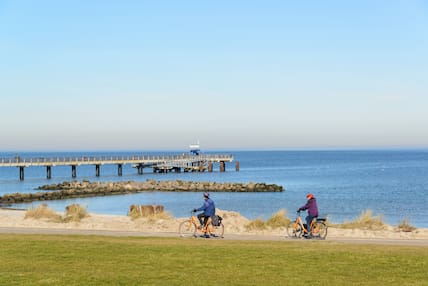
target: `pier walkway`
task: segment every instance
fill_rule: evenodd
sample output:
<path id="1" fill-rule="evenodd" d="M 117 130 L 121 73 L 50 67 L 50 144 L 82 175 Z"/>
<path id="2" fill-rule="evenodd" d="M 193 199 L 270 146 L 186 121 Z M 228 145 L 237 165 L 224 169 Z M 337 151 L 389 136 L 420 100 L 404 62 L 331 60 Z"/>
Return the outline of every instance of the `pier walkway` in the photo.
<path id="1" fill-rule="evenodd" d="M 39 166 L 46 167 L 47 178 L 51 179 L 51 168 L 54 166 L 71 166 L 72 178 L 76 177 L 76 167 L 82 165 L 94 165 L 96 177 L 100 175 L 100 165 L 115 164 L 118 166 L 118 175 L 122 176 L 122 166 L 125 164 L 130 164 L 138 170 L 138 174 L 143 174 L 143 168 L 153 168 L 153 172 L 171 172 L 169 171 L 181 172 L 197 171 L 201 172 L 207 170 L 211 172 L 213 169 L 213 164 L 218 162 L 220 172 L 224 172 L 226 167 L 225 162 L 231 162 L 235 159 L 232 155 L 218 154 L 201 154 L 197 155 L 189 154 L 180 154 L 182 155 L 146 156 L 142 155 L 128 156 L 93 156 L 71 157 L 55 157 L 45 158 L 41 157 L 33 158 L 22 158 L 18 157 L 12 158 L 0 158 L 0 167 L 17 167 L 20 169 L 19 176 L 20 180 L 24 180 L 24 168 L 28 167 Z M 239 165 L 236 161 L 236 170 L 239 170 Z"/>

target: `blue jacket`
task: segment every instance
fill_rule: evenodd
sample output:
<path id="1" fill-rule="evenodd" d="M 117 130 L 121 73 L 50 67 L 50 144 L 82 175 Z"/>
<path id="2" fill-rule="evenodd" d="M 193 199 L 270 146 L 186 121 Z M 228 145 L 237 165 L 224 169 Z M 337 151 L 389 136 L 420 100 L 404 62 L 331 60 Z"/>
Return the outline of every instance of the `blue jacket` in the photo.
<path id="1" fill-rule="evenodd" d="M 199 211 L 204 211 L 204 215 L 209 216 L 213 216 L 215 213 L 215 205 L 213 200 L 209 198 L 208 198 L 201 207 L 196 210 Z"/>
<path id="2" fill-rule="evenodd" d="M 311 198 L 313 199 L 308 200 L 306 204 L 298 209 L 298 211 L 305 210 L 307 209 L 308 211 L 308 215 L 312 216 L 313 217 L 317 217 L 318 215 L 318 210 L 317 203 L 315 198 Z"/>

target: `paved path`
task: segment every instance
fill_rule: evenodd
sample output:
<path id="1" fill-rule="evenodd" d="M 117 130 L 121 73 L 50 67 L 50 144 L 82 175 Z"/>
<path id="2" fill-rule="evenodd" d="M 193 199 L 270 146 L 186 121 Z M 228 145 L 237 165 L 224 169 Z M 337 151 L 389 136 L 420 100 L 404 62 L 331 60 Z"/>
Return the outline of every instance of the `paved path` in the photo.
<path id="1" fill-rule="evenodd" d="M 131 237 L 179 237 L 178 233 L 174 232 L 149 232 L 127 231 L 97 230 L 64 229 L 45 228 L 0 227 L 0 234 L 38 234 L 61 235 L 93 235 L 108 236 Z M 371 244 L 388 245 L 415 246 L 428 247 L 428 240 L 424 239 L 390 239 L 384 238 L 380 239 L 366 238 L 327 238 L 324 242 L 333 242 L 357 244 Z M 317 240 L 291 239 L 283 236 L 263 235 L 252 235 L 226 234 L 224 238 L 226 240 L 251 240 L 256 241 L 256 240 L 279 241 L 291 241 L 304 243 L 313 242 L 321 242 Z"/>

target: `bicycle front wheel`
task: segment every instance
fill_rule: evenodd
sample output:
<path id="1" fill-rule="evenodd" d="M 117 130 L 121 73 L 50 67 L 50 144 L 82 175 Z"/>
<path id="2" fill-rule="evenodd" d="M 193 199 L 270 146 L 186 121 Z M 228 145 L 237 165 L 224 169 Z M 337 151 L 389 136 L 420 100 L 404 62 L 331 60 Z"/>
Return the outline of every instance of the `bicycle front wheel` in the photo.
<path id="1" fill-rule="evenodd" d="M 287 235 L 291 238 L 299 238 L 302 234 L 302 229 L 300 225 L 298 223 L 294 222 L 290 222 L 288 226 L 287 227 Z"/>
<path id="2" fill-rule="evenodd" d="M 325 239 L 327 235 L 327 231 L 328 227 L 322 222 L 316 222 L 313 229 L 311 234 L 313 238 L 324 239 Z"/>
<path id="3" fill-rule="evenodd" d="M 195 224 L 192 221 L 188 220 L 187 221 L 181 222 L 179 226 L 179 233 L 181 237 L 195 237 L 197 228 Z"/>

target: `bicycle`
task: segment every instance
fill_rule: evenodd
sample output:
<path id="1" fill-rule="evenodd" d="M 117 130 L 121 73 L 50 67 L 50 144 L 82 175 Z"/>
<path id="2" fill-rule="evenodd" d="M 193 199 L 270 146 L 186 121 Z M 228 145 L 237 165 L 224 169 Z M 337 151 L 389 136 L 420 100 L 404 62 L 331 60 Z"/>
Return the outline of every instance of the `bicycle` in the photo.
<path id="1" fill-rule="evenodd" d="M 190 218 L 180 223 L 179 228 L 179 233 L 181 237 L 197 237 L 197 232 L 201 232 L 201 236 L 207 237 L 214 237 L 223 238 L 224 230 L 224 226 L 220 220 L 219 225 L 215 226 L 214 224 L 213 226 L 211 216 L 207 221 L 205 225 L 201 228 L 198 228 L 199 222 L 198 218 L 193 214 L 193 210 L 191 213 Z"/>
<path id="2" fill-rule="evenodd" d="M 326 218 L 314 218 L 311 222 L 310 226 L 309 237 L 319 239 L 325 239 L 327 235 L 328 228 L 326 224 L 325 225 Z M 296 220 L 290 222 L 287 228 L 287 233 L 290 238 L 299 238 L 304 234 L 302 233 L 307 233 L 307 225 L 303 221 L 300 214 L 298 210 Z"/>

